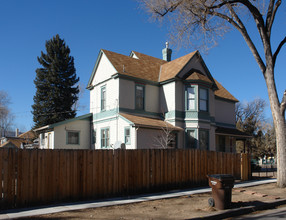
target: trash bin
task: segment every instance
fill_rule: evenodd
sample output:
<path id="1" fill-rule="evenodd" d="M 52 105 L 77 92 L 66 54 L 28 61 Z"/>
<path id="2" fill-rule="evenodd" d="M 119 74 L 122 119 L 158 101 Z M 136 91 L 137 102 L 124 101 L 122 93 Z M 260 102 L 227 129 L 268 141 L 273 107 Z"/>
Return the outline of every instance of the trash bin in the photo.
<path id="1" fill-rule="evenodd" d="M 209 185 L 212 189 L 212 197 L 214 198 L 210 198 L 208 202 L 210 206 L 216 206 L 214 207 L 221 210 L 225 209 L 230 208 L 231 204 L 232 189 L 234 185 L 234 178 L 232 175 L 226 174 L 216 174 L 212 175 L 207 175 L 207 176 L 209 180 Z"/>

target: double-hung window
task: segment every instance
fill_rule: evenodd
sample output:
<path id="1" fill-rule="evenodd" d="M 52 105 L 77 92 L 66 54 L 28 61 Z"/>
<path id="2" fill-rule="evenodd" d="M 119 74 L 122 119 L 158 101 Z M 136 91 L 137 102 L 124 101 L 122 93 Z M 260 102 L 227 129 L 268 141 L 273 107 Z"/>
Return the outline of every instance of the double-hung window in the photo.
<path id="1" fill-rule="evenodd" d="M 195 88 L 193 87 L 187 87 L 187 110 L 193 110 L 197 109 L 195 107 Z"/>
<path id="2" fill-rule="evenodd" d="M 79 139 L 80 136 L 78 131 L 67 131 L 67 144 L 74 145 L 78 145 L 80 144 Z"/>
<path id="3" fill-rule="evenodd" d="M 144 86 L 140 85 L 136 85 L 135 88 L 135 108 L 139 110 L 144 110 L 145 95 L 144 94 Z"/>
<path id="4" fill-rule="evenodd" d="M 101 129 L 101 148 L 105 148 L 109 147 L 110 139 L 109 128 L 103 128 L 105 129 Z"/>
<path id="5" fill-rule="evenodd" d="M 199 103 L 199 107 L 200 111 L 206 111 L 207 113 L 208 109 L 208 90 L 203 88 L 200 88 L 199 91 L 199 96 L 200 98 Z"/>
<path id="6" fill-rule="evenodd" d="M 101 88 L 101 111 L 105 111 L 106 109 L 106 87 L 104 86 L 102 87 Z"/>
<path id="7" fill-rule="evenodd" d="M 131 142 L 130 132 L 130 128 L 128 127 L 126 128 L 125 129 L 125 144 L 130 144 Z"/>

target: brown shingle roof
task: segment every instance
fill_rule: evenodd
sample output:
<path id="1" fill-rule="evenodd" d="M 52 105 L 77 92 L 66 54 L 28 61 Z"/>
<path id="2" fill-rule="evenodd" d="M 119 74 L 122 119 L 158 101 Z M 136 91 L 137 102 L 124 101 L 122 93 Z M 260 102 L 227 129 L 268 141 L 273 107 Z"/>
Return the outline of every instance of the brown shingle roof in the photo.
<path id="1" fill-rule="evenodd" d="M 31 129 L 30 131 L 28 131 L 24 133 L 19 135 L 18 137 L 21 138 L 33 140 L 34 139 L 37 137 L 35 133 L 35 131 L 34 133 Z"/>
<path id="2" fill-rule="evenodd" d="M 183 68 L 188 62 L 196 53 L 198 51 L 195 51 L 191 53 L 181 57 L 169 62 L 164 64 L 161 69 L 160 77 L 159 81 L 162 82 L 175 77 Z"/>
<path id="3" fill-rule="evenodd" d="M 136 56 L 141 57 L 140 59 L 133 58 L 106 50 L 102 50 L 112 64 L 114 66 L 118 73 L 142 79 L 153 81 L 158 81 L 158 78 L 160 70 L 160 66 L 164 63 L 166 62 L 166 61 L 138 53 L 136 53 Z"/>
<path id="4" fill-rule="evenodd" d="M 174 78 L 186 65 L 190 60 L 197 52 L 197 50 L 184 56 L 169 62 L 150 56 L 143 54 L 138 52 L 132 51 L 139 59 L 134 58 L 117 53 L 106 50 L 102 50 L 117 71 L 118 73 L 129 76 L 133 77 L 152 81 L 157 82 L 162 82 Z M 215 80 L 216 85 L 217 84 L 218 88 L 215 92 L 215 96 L 237 102 L 239 101 L 234 97 L 220 84 Z M 186 79 L 200 80 L 211 83 L 213 82 L 207 77 L 198 73 L 194 74 L 194 73 Z"/>
<path id="5" fill-rule="evenodd" d="M 159 119 L 145 117 L 128 114 L 124 113 L 121 113 L 119 114 L 128 120 L 135 124 L 135 126 L 143 127 L 148 128 L 152 128 L 159 129 L 168 127 L 169 129 L 174 130 L 182 130 L 182 128 L 177 127 L 169 123 Z"/>
<path id="6" fill-rule="evenodd" d="M 217 86 L 218 86 L 218 90 L 217 90 L 214 92 L 215 96 L 219 97 L 220 98 L 227 99 L 235 102 L 239 102 L 236 98 L 227 91 L 218 81 L 214 79 Z"/>
<path id="7" fill-rule="evenodd" d="M 4 147 L 10 144 L 14 145 L 15 147 L 20 148 L 22 143 L 33 143 L 30 141 L 28 141 L 22 138 L 16 137 L 9 137 L 7 142 L 3 143 L 0 147 Z"/>
<path id="8" fill-rule="evenodd" d="M 201 81 L 207 82 L 212 84 L 213 82 L 206 76 L 202 74 L 196 72 L 192 73 L 188 78 L 187 76 L 186 80 Z"/>

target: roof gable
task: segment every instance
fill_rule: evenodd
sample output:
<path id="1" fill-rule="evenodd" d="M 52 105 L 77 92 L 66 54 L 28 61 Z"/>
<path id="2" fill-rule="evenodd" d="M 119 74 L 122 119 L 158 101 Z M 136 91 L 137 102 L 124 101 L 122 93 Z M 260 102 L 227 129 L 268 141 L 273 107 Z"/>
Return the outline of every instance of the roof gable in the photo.
<path id="1" fill-rule="evenodd" d="M 206 76 L 201 73 L 196 72 L 192 72 L 194 73 L 190 73 L 192 74 L 188 76 L 185 80 L 195 81 L 199 81 L 206 82 L 212 84 L 213 82 Z"/>
<path id="2" fill-rule="evenodd" d="M 123 75 L 145 80 L 150 81 L 163 83 L 167 81 L 172 79 L 177 78 L 184 80 L 199 81 L 210 83 L 215 91 L 215 95 L 220 98 L 227 99 L 231 101 L 237 102 L 238 100 L 234 97 L 220 84 L 213 78 L 199 52 L 200 51 L 195 51 L 186 55 L 169 62 L 150 56 L 132 50 L 129 56 L 124 55 L 106 50 L 101 50 L 98 57 L 87 87 L 89 90 L 93 87 L 92 83 L 94 79 L 96 73 L 104 57 L 108 60 L 113 69 L 108 75 L 109 77 L 116 73 Z M 106 74 L 107 71 L 103 72 Z"/>
<path id="3" fill-rule="evenodd" d="M 168 62 L 163 65 L 162 66 L 159 81 L 162 82 L 176 77 L 180 72 L 187 64 L 191 59 L 197 52 L 198 51 L 195 51 L 182 57 L 176 59 L 172 61 Z"/>

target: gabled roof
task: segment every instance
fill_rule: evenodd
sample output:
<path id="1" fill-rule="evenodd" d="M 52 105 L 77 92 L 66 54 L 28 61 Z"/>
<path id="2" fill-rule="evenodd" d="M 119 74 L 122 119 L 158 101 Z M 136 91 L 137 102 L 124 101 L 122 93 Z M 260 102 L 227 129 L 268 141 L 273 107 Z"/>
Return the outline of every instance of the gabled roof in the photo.
<path id="1" fill-rule="evenodd" d="M 30 130 L 31 131 L 28 131 L 19 135 L 18 137 L 21 138 L 33 140 L 33 139 L 37 138 L 37 136 L 34 131 Z"/>
<path id="2" fill-rule="evenodd" d="M 181 57 L 169 62 L 164 64 L 161 69 L 160 77 L 159 81 L 162 82 L 175 77 L 186 65 L 190 60 L 197 52 L 198 51 L 195 51 L 193 52 Z"/>
<path id="3" fill-rule="evenodd" d="M 16 138 L 16 137 L 14 138 L 9 138 L 9 140 L 1 145 L 0 146 L 1 147 L 5 147 L 9 145 L 10 144 L 14 145 L 15 147 L 20 148 L 22 143 L 25 141 L 22 139 Z"/>
<path id="4" fill-rule="evenodd" d="M 92 117 L 92 113 L 89 113 L 87 114 L 73 118 L 62 121 L 52 124 L 48 125 L 38 128 L 34 129 L 34 132 L 39 132 L 39 131 L 51 129 L 58 126 L 72 122 L 78 120 L 88 120 Z"/>
<path id="5" fill-rule="evenodd" d="M 204 69 L 207 71 L 206 76 L 202 74 L 195 71 L 189 76 L 188 76 L 186 80 L 203 81 L 212 84 L 212 87 L 215 91 L 215 96 L 224 99 L 236 102 L 239 101 L 234 97 L 220 84 L 212 77 L 198 51 L 195 51 L 186 55 L 169 62 L 150 56 L 138 52 L 132 51 L 129 57 L 128 56 L 102 49 L 99 55 L 93 71 L 92 75 L 89 80 L 87 88 L 91 88 L 91 84 L 94 76 L 102 54 L 105 54 L 107 58 L 110 62 L 117 72 L 119 74 L 136 78 L 155 82 L 160 83 L 164 82 L 171 79 L 178 77 L 178 75 L 186 66 L 192 59 L 193 57 L 197 56 Z"/>
<path id="6" fill-rule="evenodd" d="M 134 124 L 134 126 L 136 126 L 146 128 L 151 128 L 158 129 L 167 128 L 171 130 L 183 130 L 182 128 L 178 127 L 175 126 L 171 124 L 160 119 L 145 117 L 134 115 L 123 113 L 119 113 L 120 115 L 126 119 Z"/>

